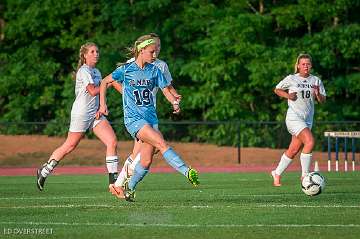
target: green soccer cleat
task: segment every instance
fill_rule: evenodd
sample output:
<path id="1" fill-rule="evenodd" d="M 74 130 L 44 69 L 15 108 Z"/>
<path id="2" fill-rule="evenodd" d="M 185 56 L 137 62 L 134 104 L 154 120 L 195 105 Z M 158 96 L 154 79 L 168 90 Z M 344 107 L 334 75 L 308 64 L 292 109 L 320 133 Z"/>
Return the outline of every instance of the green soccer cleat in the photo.
<path id="1" fill-rule="evenodd" d="M 134 202 L 135 200 L 135 190 L 131 190 L 128 185 L 130 179 L 127 179 L 124 184 L 124 196 L 126 201 L 130 202 Z"/>
<path id="2" fill-rule="evenodd" d="M 197 186 L 201 183 L 199 181 L 198 172 L 194 169 L 190 168 L 188 172 L 187 173 L 187 177 L 190 182 L 193 186 Z"/>

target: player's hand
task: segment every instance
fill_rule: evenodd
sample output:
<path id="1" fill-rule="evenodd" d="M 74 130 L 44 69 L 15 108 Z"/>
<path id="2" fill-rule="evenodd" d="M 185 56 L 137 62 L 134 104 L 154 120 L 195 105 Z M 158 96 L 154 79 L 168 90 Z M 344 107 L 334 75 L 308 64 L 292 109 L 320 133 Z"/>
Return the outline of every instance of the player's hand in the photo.
<path id="1" fill-rule="evenodd" d="M 180 111 L 180 106 L 178 101 L 175 101 L 173 104 L 173 114 L 179 114 L 181 110 Z"/>
<path id="2" fill-rule="evenodd" d="M 178 100 L 179 104 L 182 98 L 182 95 L 176 94 L 178 95 L 175 95 L 177 102 Z"/>
<path id="3" fill-rule="evenodd" d="M 291 101 L 296 101 L 297 99 L 297 92 L 291 92 L 293 93 L 289 93 L 289 95 L 288 99 L 293 100 Z"/>
<path id="4" fill-rule="evenodd" d="M 97 110 L 95 117 L 96 120 L 101 119 L 99 118 L 103 115 L 98 111 Z"/>
<path id="5" fill-rule="evenodd" d="M 319 96 L 320 92 L 319 90 L 319 86 L 318 85 L 314 85 L 314 92 L 315 96 Z"/>
<path id="6" fill-rule="evenodd" d="M 107 105 L 100 105 L 99 109 L 96 113 L 96 119 L 99 119 L 102 115 L 106 115 L 107 116 L 109 112 L 107 108 Z"/>

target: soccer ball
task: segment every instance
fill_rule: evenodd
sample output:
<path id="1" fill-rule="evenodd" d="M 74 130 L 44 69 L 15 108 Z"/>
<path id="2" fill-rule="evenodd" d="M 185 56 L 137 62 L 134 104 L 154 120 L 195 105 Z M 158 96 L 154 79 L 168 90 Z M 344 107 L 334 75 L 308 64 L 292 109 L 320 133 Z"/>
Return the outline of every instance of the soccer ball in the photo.
<path id="1" fill-rule="evenodd" d="M 318 172 L 311 172 L 304 177 L 301 183 L 302 190 L 306 195 L 310 196 L 314 196 L 318 195 L 324 190 L 325 184 L 325 178 Z"/>

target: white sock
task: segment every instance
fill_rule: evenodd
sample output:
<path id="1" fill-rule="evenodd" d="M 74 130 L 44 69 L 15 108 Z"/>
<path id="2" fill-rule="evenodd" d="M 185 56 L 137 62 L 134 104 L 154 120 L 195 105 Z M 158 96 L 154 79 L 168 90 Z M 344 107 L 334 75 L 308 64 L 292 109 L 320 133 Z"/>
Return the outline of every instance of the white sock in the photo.
<path id="1" fill-rule="evenodd" d="M 48 161 L 46 164 L 47 165 L 43 167 L 41 171 L 41 175 L 46 178 L 50 173 L 51 175 L 51 173 L 58 163 L 59 162 L 54 159 L 51 159 L 49 163 Z"/>
<path id="2" fill-rule="evenodd" d="M 307 154 L 301 153 L 300 158 L 301 165 L 302 169 L 302 176 L 304 176 L 309 173 L 310 169 L 311 162 L 312 158 L 312 154 L 311 153 Z"/>
<path id="3" fill-rule="evenodd" d="M 125 181 L 127 176 L 126 173 L 126 165 L 128 164 L 132 165 L 131 164 L 133 161 L 130 155 L 125 161 L 121 170 L 115 183 L 115 186 L 119 187 L 123 186 L 123 185 Z"/>
<path id="4" fill-rule="evenodd" d="M 292 161 L 292 159 L 286 156 L 284 152 L 283 155 L 282 155 L 279 163 L 276 169 L 275 168 L 275 172 L 277 175 L 281 175 L 286 169 L 290 164 Z"/>
<path id="5" fill-rule="evenodd" d="M 117 173 L 118 171 L 118 157 L 116 156 L 107 156 L 106 159 L 106 164 L 108 172 L 109 173 Z"/>
<path id="6" fill-rule="evenodd" d="M 138 153 L 133 161 L 130 166 L 130 168 L 134 171 L 136 164 L 140 161 L 141 157 L 141 155 L 142 154 Z"/>

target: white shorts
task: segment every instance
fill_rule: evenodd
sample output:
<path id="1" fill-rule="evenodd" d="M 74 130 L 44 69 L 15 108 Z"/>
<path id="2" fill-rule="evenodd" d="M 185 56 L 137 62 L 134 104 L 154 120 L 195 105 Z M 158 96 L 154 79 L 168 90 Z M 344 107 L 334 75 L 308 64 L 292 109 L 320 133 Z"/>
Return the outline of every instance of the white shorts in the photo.
<path id="1" fill-rule="evenodd" d="M 89 128 L 90 130 L 92 129 L 98 125 L 102 120 L 107 120 L 105 116 L 101 115 L 100 119 L 84 119 L 84 117 L 78 116 L 72 116 L 71 119 L 69 130 L 71 132 L 86 132 Z"/>
<path id="2" fill-rule="evenodd" d="M 297 120 L 291 119 L 286 119 L 286 124 L 288 132 L 292 135 L 297 136 L 303 129 L 308 128 L 311 130 L 312 126 L 312 122 L 306 122 L 302 120 L 298 119 Z"/>

